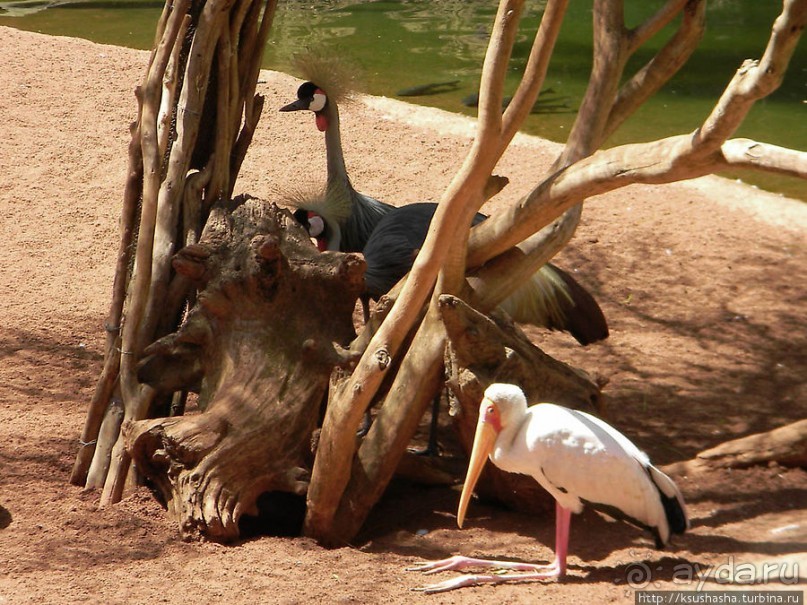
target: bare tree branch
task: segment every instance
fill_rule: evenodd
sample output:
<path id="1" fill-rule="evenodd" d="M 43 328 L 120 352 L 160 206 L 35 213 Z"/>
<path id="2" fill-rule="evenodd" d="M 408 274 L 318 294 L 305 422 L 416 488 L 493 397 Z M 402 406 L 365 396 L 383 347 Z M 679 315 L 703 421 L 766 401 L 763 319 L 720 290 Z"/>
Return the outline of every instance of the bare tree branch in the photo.
<path id="1" fill-rule="evenodd" d="M 807 21 L 807 0 L 787 0 L 782 14 L 774 25 L 771 39 L 761 62 L 748 61 L 739 69 L 703 126 L 690 135 L 683 135 L 643 144 L 627 145 L 603 151 L 553 175 L 522 200 L 473 229 L 469 243 L 468 267 L 476 267 L 504 252 L 548 224 L 572 205 L 583 200 L 587 194 L 594 195 L 633 183 L 665 183 L 707 174 L 727 165 L 720 151 L 725 138 L 735 131 L 756 100 L 770 94 L 781 82 L 787 65 Z"/>
<path id="2" fill-rule="evenodd" d="M 591 77 L 579 111 L 563 151 L 553 164 L 554 169 L 568 165 L 590 154 L 600 146 L 604 140 L 609 113 L 617 94 L 620 81 L 629 56 L 628 49 L 628 32 L 624 24 L 624 0 L 596 0 L 594 8 L 594 53 Z M 508 273 L 499 274 L 490 286 L 495 295 L 486 298 L 485 305 L 490 304 L 500 296 L 515 289 L 517 277 L 526 278 L 548 260 L 570 240 L 577 228 L 582 212 L 582 207 L 570 209 L 550 226 L 532 237 L 528 249 L 530 253 L 521 257 L 511 256 L 507 262 Z"/>
<path id="3" fill-rule="evenodd" d="M 773 92 L 780 85 L 791 57 L 807 21 L 807 0 L 785 0 L 783 10 L 772 26 L 772 34 L 767 47 L 760 61 L 747 60 L 731 81 L 708 118 L 696 134 L 696 145 L 701 145 L 706 149 L 715 149 L 728 139 L 737 129 L 755 102 Z"/>
<path id="4" fill-rule="evenodd" d="M 721 146 L 722 155 L 728 167 L 754 169 L 807 179 L 807 152 L 794 150 L 770 144 L 763 143 L 747 139 L 731 139 Z"/>
<path id="5" fill-rule="evenodd" d="M 525 0 L 507 0 L 500 3 L 482 69 L 478 110 L 477 135 L 465 165 L 474 172 L 479 171 L 481 167 L 474 158 L 493 157 L 492 149 L 496 150 L 495 159 L 487 170 L 486 181 L 506 145 L 499 147 L 502 137 L 502 111 L 504 83 Z M 445 251 L 440 271 L 436 277 L 438 292 L 458 293 L 464 281 L 467 238 L 467 231 L 470 227 L 473 215 L 483 203 L 481 188 L 477 189 L 466 202 L 462 211 L 457 203 L 460 220 L 456 226 L 463 229 L 450 240 L 455 243 Z M 428 238 L 423 249 L 429 245 Z M 433 224 L 439 220 L 436 215 Z M 487 146 L 493 146 L 490 151 Z"/>
<path id="6" fill-rule="evenodd" d="M 630 55 L 632 54 L 671 22 L 678 14 L 692 0 L 668 0 L 668 2 L 649 18 L 633 30 L 629 32 L 629 45 L 627 49 Z"/>
<path id="7" fill-rule="evenodd" d="M 675 0 L 668 3 L 638 29 L 628 34 L 629 45 L 624 49 L 631 55 L 638 47 L 637 41 L 644 42 L 665 25 L 684 7 L 685 12 L 681 27 L 676 34 L 658 54 L 621 88 L 597 144 L 601 145 L 626 119 L 679 70 L 697 46 L 704 28 L 705 1 L 701 0 Z M 567 213 L 524 241 L 504 255 L 487 263 L 475 276 L 485 285 L 476 292 L 475 303 L 480 309 L 490 310 L 513 292 L 519 284 L 552 258 L 573 236 L 582 212 L 582 207 L 573 207 Z"/>
<path id="8" fill-rule="evenodd" d="M 555 162 L 553 168 L 561 168 L 594 152 L 601 144 L 609 113 L 617 94 L 620 80 L 629 55 L 625 52 L 627 47 L 627 35 L 624 25 L 622 0 L 596 0 L 594 8 L 594 51 L 591 78 L 563 152 Z"/>
<path id="9" fill-rule="evenodd" d="M 665 8 L 673 4 L 684 4 L 682 24 L 676 33 L 655 56 L 621 87 L 602 134 L 603 141 L 616 131 L 620 125 L 677 73 L 697 47 L 705 29 L 705 14 L 706 4 L 705 0 L 689 0 L 685 3 L 679 2 L 670 2 Z M 636 38 L 631 36 L 630 53 L 634 53 Z"/>
<path id="10" fill-rule="evenodd" d="M 488 139 L 501 136 L 503 93 L 504 83 L 524 4 L 524 0 L 512 0 L 500 3 L 489 43 L 489 49 L 496 49 L 496 52 L 486 52 L 480 83 L 478 121 L 477 129 L 478 137 Z"/>
<path id="11" fill-rule="evenodd" d="M 548 3 L 543 13 L 540 24 L 535 36 L 524 74 L 511 102 L 503 114 L 499 110 L 507 66 L 511 52 L 506 53 L 506 61 L 502 60 L 491 66 L 488 73 L 495 72 L 495 78 L 483 83 L 480 90 L 498 89 L 499 94 L 490 94 L 493 98 L 489 106 L 485 106 L 485 119 L 493 122 L 491 128 L 499 131 L 500 156 L 502 155 L 536 102 L 544 81 L 549 62 L 566 12 L 568 0 L 555 0 Z M 450 255 L 440 275 L 438 285 L 434 297 L 449 293 L 455 294 L 460 292 L 464 284 L 467 252 L 467 235 L 457 238 L 457 244 L 452 246 Z M 509 25 L 510 33 L 501 36 L 510 49 L 514 43 L 518 20 L 506 14 L 507 19 L 500 19 L 505 29 Z M 490 196 L 485 195 L 483 199 L 487 200 Z"/>
<path id="12" fill-rule="evenodd" d="M 507 146 L 532 109 L 542 88 L 546 73 L 563 20 L 565 16 L 568 0 L 556 0 L 547 3 L 527 61 L 524 74 L 511 102 L 505 111 L 502 119 L 503 123 L 501 142 L 503 148 Z"/>
<path id="13" fill-rule="evenodd" d="M 239 63 L 241 72 L 239 87 L 242 94 L 244 123 L 235 143 L 230 163 L 231 167 L 230 188 L 226 196 L 231 198 L 233 187 L 236 181 L 262 111 L 264 102 L 264 96 L 255 94 L 263 53 L 274 18 L 277 6 L 277 0 L 266 0 L 262 17 L 259 28 L 251 27 L 242 41 Z M 254 2 L 252 11 L 247 19 L 248 23 L 257 23 L 261 7 L 261 2 Z"/>

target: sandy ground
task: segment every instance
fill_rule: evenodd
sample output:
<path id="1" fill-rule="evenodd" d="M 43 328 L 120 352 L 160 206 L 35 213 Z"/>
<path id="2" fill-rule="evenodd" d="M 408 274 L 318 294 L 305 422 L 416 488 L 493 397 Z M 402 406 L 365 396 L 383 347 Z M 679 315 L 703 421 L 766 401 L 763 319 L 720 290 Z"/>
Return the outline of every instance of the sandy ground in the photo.
<path id="1" fill-rule="evenodd" d="M 232 546 L 183 541 L 149 492 L 141 490 L 111 509 L 97 510 L 97 495 L 67 484 L 86 409 L 102 360 L 103 328 L 111 287 L 130 123 L 136 111 L 133 89 L 146 66 L 147 53 L 0 28 L 0 515 L 0 603 L 379 603 L 633 603 L 636 588 L 720 589 L 730 577 L 756 581 L 778 590 L 790 588 L 796 571 L 807 575 L 807 472 L 776 466 L 678 477 L 693 519 L 692 531 L 661 553 L 639 531 L 584 513 L 573 522 L 569 577 L 564 582 L 476 588 L 431 597 L 410 590 L 426 580 L 404 568 L 423 560 L 457 553 L 542 561 L 551 558 L 553 518 L 531 518 L 473 502 L 465 531 L 455 529 L 457 490 L 394 485 L 368 521 L 365 535 L 355 547 L 326 551 L 307 539 L 259 537 Z M 727 439 L 775 427 L 805 416 L 807 361 L 805 287 L 807 283 L 806 206 L 714 177 L 665 187 L 635 186 L 590 200 L 574 242 L 557 260 L 595 293 L 609 319 L 612 336 L 605 342 L 583 350 L 564 335 L 529 332 L 548 352 L 607 379 L 608 418 L 663 464 L 691 458 L 696 452 Z M 468 149 L 469 120 L 384 99 L 366 99 L 342 110 L 347 164 L 357 188 L 397 204 L 436 198 Z M 310 116 L 274 111 L 294 98 L 297 82 L 283 74 L 266 73 L 259 90 L 267 96 L 266 110 L 236 189 L 272 199 L 279 183 L 316 186 L 324 177 L 324 144 Z M 520 136 L 497 170 L 512 181 L 489 212 L 523 194 L 552 159 L 556 145 Z"/>

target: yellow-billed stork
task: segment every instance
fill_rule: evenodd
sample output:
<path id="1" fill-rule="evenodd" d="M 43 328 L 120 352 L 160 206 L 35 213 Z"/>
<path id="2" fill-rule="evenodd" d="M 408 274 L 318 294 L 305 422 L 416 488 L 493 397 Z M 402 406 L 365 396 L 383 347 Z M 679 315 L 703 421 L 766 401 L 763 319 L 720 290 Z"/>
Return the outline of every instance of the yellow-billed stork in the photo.
<path id="1" fill-rule="evenodd" d="M 428 573 L 475 568 L 496 568 L 518 573 L 464 575 L 420 589 L 426 592 L 438 592 L 479 584 L 554 578 L 565 576 L 571 513 L 581 513 L 585 504 L 610 518 L 619 519 L 652 532 L 658 549 L 667 544 L 672 533 L 683 533 L 689 525 L 682 495 L 672 479 L 653 466 L 646 455 L 621 433 L 603 421 L 586 413 L 549 403 L 541 403 L 529 407 L 521 389 L 516 385 L 496 383 L 487 387 L 482 402 L 468 469 L 459 504 L 457 522 L 462 527 L 471 495 L 488 457 L 501 470 L 530 475 L 556 499 L 556 548 L 554 561 L 548 565 L 477 559 L 459 556 L 423 564 L 410 569 Z"/>

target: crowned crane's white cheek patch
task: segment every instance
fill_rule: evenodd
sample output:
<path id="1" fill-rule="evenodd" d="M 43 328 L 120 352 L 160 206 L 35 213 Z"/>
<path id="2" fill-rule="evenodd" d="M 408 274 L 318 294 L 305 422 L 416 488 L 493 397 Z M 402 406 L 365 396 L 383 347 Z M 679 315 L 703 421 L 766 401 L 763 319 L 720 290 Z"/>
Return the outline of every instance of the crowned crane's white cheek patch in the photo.
<path id="1" fill-rule="evenodd" d="M 325 107 L 327 100 L 327 96 L 322 93 L 315 93 L 308 107 L 310 111 L 317 112 L 322 111 Z"/>
<path id="2" fill-rule="evenodd" d="M 309 218 L 309 226 L 308 230 L 311 237 L 317 237 L 323 233 L 325 227 L 323 219 L 319 216 L 314 216 Z"/>

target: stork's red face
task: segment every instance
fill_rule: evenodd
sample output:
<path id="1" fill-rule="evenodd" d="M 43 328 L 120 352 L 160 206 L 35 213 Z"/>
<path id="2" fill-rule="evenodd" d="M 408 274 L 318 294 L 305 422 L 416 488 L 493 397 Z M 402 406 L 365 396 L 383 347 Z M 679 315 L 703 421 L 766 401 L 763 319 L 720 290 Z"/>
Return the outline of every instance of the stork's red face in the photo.
<path id="1" fill-rule="evenodd" d="M 498 405 L 486 398 L 484 398 L 480 406 L 480 412 L 479 423 L 483 423 L 491 427 L 495 431 L 496 435 L 502 430 L 501 415 Z"/>
<path id="2" fill-rule="evenodd" d="M 315 84 L 311 82 L 305 82 L 299 88 L 297 92 L 298 100 L 281 108 L 280 111 L 286 112 L 291 111 L 309 110 L 315 113 L 316 124 L 319 130 L 324 132 L 328 127 L 328 119 L 325 112 L 328 102 L 327 94 Z"/>

